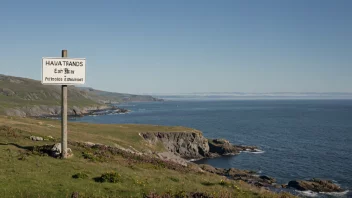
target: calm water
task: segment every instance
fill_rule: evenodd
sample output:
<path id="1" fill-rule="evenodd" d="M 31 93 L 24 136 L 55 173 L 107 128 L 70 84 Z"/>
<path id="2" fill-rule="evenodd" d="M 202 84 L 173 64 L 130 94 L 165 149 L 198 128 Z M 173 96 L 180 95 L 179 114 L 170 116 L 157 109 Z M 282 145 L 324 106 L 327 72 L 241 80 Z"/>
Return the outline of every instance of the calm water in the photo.
<path id="1" fill-rule="evenodd" d="M 237 156 L 228 156 L 219 158 L 202 160 L 203 163 L 207 163 L 217 167 L 227 168 L 232 167 L 259 171 L 263 174 L 275 177 L 279 183 L 286 183 L 291 180 L 297 179 L 322 178 L 334 180 L 344 188 L 352 190 L 352 100 L 337 100 L 333 101 L 311 100 L 304 101 L 300 100 L 293 101 L 283 100 L 266 100 L 261 101 L 188 101 L 152 103 L 139 103 L 120 105 L 133 111 L 127 114 L 98 116 L 94 117 L 90 116 L 77 119 L 81 122 L 104 123 L 127 123 L 187 126 L 201 130 L 206 137 L 213 138 L 225 138 L 236 144 L 257 145 L 265 152 L 261 154 L 255 154 L 243 153 Z"/>

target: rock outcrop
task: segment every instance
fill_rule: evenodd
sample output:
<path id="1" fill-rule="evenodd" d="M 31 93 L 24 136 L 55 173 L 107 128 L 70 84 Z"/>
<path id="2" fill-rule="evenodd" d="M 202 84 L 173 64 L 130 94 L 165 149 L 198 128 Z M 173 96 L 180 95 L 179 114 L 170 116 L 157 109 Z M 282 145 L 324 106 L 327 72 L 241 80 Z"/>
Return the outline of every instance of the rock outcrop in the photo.
<path id="1" fill-rule="evenodd" d="M 248 146 L 232 145 L 228 140 L 222 139 L 209 139 L 209 152 L 221 155 L 237 154 L 241 152 L 242 151 L 254 152 L 258 151 L 258 148 L 254 146 Z"/>
<path id="2" fill-rule="evenodd" d="M 343 192 L 344 190 L 340 187 L 329 180 L 325 180 L 313 178 L 314 179 L 308 180 L 296 180 L 290 181 L 286 187 L 290 188 L 288 187 L 294 188 L 301 191 L 305 191 L 308 190 L 316 192 Z"/>
<path id="3" fill-rule="evenodd" d="M 140 135 L 151 144 L 156 144 L 160 141 L 168 151 L 173 153 L 185 159 L 199 159 L 207 157 L 215 157 L 223 155 L 236 154 L 240 153 L 240 151 L 256 152 L 259 148 L 252 146 L 243 146 L 233 145 L 228 141 L 223 139 L 219 139 L 209 140 L 204 137 L 201 132 L 197 131 L 192 131 L 188 132 L 153 132 L 149 133 L 147 132 Z"/>
<path id="4" fill-rule="evenodd" d="M 206 164 L 200 164 L 199 167 L 203 170 L 212 173 L 220 175 L 225 176 L 234 180 L 240 180 L 250 184 L 252 184 L 259 187 L 270 187 L 276 183 L 275 179 L 267 176 L 262 176 L 256 175 L 256 173 L 252 171 L 236 169 L 237 168 L 231 168 L 227 169 L 221 168 L 216 168 Z"/>
<path id="5" fill-rule="evenodd" d="M 186 159 L 199 159 L 204 157 L 208 155 L 209 149 L 208 140 L 199 132 L 154 132 L 150 133 L 144 133 L 140 135 L 147 141 L 152 144 L 156 144 L 160 141 L 168 151 L 174 153 L 174 154 Z"/>

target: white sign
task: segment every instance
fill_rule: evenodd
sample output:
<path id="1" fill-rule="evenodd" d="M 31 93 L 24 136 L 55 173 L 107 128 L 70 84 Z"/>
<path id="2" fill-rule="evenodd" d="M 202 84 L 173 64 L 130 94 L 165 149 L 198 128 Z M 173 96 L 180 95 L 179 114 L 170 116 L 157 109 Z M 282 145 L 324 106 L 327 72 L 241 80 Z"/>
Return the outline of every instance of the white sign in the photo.
<path id="1" fill-rule="evenodd" d="M 85 74 L 86 60 L 79 58 L 42 58 L 42 84 L 66 85 L 83 84 L 85 83 Z"/>

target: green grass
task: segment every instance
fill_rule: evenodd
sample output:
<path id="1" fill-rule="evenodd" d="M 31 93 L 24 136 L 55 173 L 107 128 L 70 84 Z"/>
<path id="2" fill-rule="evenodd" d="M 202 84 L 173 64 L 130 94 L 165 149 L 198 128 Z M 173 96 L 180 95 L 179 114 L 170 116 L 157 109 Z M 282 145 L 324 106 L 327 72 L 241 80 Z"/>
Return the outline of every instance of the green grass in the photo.
<path id="1" fill-rule="evenodd" d="M 155 193 L 160 194 L 185 195 L 191 192 L 201 192 L 213 195 L 215 197 L 286 197 L 286 194 L 277 194 L 269 192 L 263 189 L 259 189 L 244 183 L 232 181 L 217 175 L 197 171 L 193 165 L 187 168 L 172 168 L 173 166 L 180 167 L 155 160 L 149 161 L 139 157 L 128 156 L 97 149 L 83 147 L 78 144 L 68 144 L 73 151 L 74 157 L 67 159 L 57 159 L 31 151 L 32 147 L 36 145 L 53 144 L 54 142 L 50 140 L 39 142 L 35 142 L 28 139 L 29 135 L 52 136 L 58 140 L 60 136 L 60 122 L 52 120 L 40 120 L 24 118 L 16 118 L 0 116 L 0 126 L 5 126 L 0 128 L 0 197 L 71 197 L 72 192 L 76 192 L 82 197 L 141 197 L 145 194 Z M 138 134 L 142 132 L 155 132 L 167 131 L 171 132 L 182 131 L 187 131 L 191 132 L 196 130 L 180 127 L 172 127 L 141 125 L 111 125 L 76 123 L 69 123 L 69 141 L 87 141 L 113 145 L 117 143 L 123 146 L 132 146 L 138 150 L 148 149 L 152 150 L 157 148 L 146 144 Z M 103 160 L 92 160 L 86 157 L 83 153 L 90 153 L 94 156 L 100 155 Z M 102 178 L 110 182 L 100 182 Z M 73 178 L 75 174 L 79 179 Z"/>
<path id="2" fill-rule="evenodd" d="M 171 127 L 169 126 L 147 125 L 125 124 L 117 124 L 113 125 L 109 124 L 100 124 L 78 123 L 69 122 L 68 127 L 68 134 L 69 140 L 75 141 L 99 143 L 112 146 L 119 145 L 126 148 L 132 147 L 142 152 L 146 150 L 161 151 L 164 149 L 162 144 L 152 145 L 147 143 L 139 134 L 145 132 L 191 132 L 200 133 L 200 131 L 194 129 L 178 126 Z M 36 119 L 24 118 L 16 117 L 0 116 L 0 123 L 9 124 L 14 127 L 27 131 L 32 135 L 43 136 L 43 137 L 52 136 L 56 139 L 60 139 L 61 135 L 61 124 L 58 120 Z"/>

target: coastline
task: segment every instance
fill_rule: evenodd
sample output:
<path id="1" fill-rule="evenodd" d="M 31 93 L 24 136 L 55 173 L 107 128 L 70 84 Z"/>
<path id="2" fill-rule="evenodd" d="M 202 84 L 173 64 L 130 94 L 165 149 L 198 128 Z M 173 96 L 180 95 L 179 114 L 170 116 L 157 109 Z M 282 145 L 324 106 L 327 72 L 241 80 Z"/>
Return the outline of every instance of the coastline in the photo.
<path id="1" fill-rule="evenodd" d="M 290 192 L 294 189 L 300 193 L 306 191 L 311 191 L 317 193 L 349 193 L 338 185 L 329 180 L 319 179 L 315 178 L 304 180 L 292 180 L 285 184 L 280 184 L 276 183 L 276 179 L 270 176 L 262 175 L 255 171 L 247 170 L 243 170 L 235 168 L 216 168 L 207 164 L 201 164 L 195 163 L 199 160 L 207 158 L 214 158 L 229 155 L 238 155 L 243 152 L 256 153 L 263 153 L 264 151 L 255 146 L 234 145 L 225 139 L 206 139 L 199 130 L 192 133 L 192 134 L 179 132 L 157 133 L 147 133 L 139 134 L 150 144 L 155 144 L 162 143 L 169 153 L 164 152 L 156 156 L 162 159 L 178 163 L 185 166 L 188 163 L 192 163 L 196 164 L 204 171 L 223 176 L 235 180 L 239 180 L 258 187 L 262 187 L 272 191 L 281 191 Z"/>
<path id="2" fill-rule="evenodd" d="M 257 153 L 258 147 L 253 146 L 233 145 L 228 141 L 224 139 L 208 139 L 204 137 L 200 131 L 191 128 L 150 125 L 118 125 L 110 124 L 104 125 L 84 123 L 72 123 L 71 128 L 71 132 L 72 141 L 69 142 L 73 149 L 78 149 L 77 146 L 81 145 L 92 149 L 89 154 L 90 158 L 105 159 L 106 149 L 109 149 L 112 155 L 123 153 L 124 156 L 136 156 L 145 156 L 141 158 L 146 161 L 160 160 L 168 164 L 176 164 L 169 167 L 178 171 L 184 169 L 181 167 L 191 168 L 194 174 L 201 173 L 206 173 L 213 174 L 225 178 L 219 182 L 227 180 L 243 182 L 256 188 L 263 189 L 273 192 L 287 192 L 293 189 L 291 185 L 281 185 L 276 183 L 274 178 L 252 171 L 233 168 L 224 169 L 218 168 L 203 164 L 199 165 L 189 161 L 190 159 L 211 158 L 229 155 L 239 155 L 241 151 L 250 152 L 246 149 Z M 26 137 L 23 141 L 29 141 L 41 145 L 39 148 L 45 143 L 53 142 L 50 140 L 46 140 L 51 131 L 57 131 L 60 125 L 59 121 L 49 120 L 44 120 L 36 121 L 30 118 L 14 118 L 18 124 L 23 119 L 23 129 L 27 129 L 24 124 L 28 122 L 29 126 L 33 127 L 33 123 L 38 127 L 35 134 L 40 130 L 42 139 L 37 136 L 34 139 Z M 110 135 L 105 137 L 100 135 L 96 140 L 97 130 L 103 135 L 105 133 Z M 139 162 L 134 162 L 130 165 L 135 166 Z M 75 155 L 81 155 L 82 153 L 76 151 Z M 60 137 L 54 135 L 54 141 Z M 9 116 L 3 119 L 12 120 Z M 339 190 L 335 192 L 343 193 L 344 191 Z M 323 189 L 318 192 L 325 192 Z M 31 134 L 31 132 L 21 132 Z M 88 134 L 92 138 L 87 138 Z M 44 145 L 44 149 L 49 147 Z M 333 188 L 339 189 L 335 185 Z M 120 137 L 127 138 L 122 140 Z M 209 182 L 215 182 L 210 179 Z M 51 151 L 43 151 L 46 153 Z M 87 155 L 83 153 L 83 157 Z M 92 141 L 97 143 L 88 142 Z"/>
<path id="3" fill-rule="evenodd" d="M 228 146 L 217 147 L 216 145 L 214 148 L 214 140 L 208 139 L 209 150 L 211 146 L 214 152 L 206 152 L 202 154 L 199 153 L 195 156 L 187 155 L 187 151 L 189 153 L 194 152 L 194 149 L 185 147 L 180 150 L 180 148 L 175 148 L 175 146 L 173 150 L 168 150 L 165 152 L 159 152 L 155 153 L 155 156 L 163 160 L 167 161 L 171 161 L 179 164 L 184 165 L 190 162 L 194 162 L 194 160 L 198 160 L 208 158 L 214 158 L 223 156 L 234 155 L 238 155 L 241 153 L 247 152 L 255 154 L 259 154 L 265 152 L 264 150 L 260 150 L 258 147 L 252 146 L 233 145 L 229 146 L 230 142 L 224 139 L 215 139 L 215 144 L 224 144 Z M 293 189 L 293 187 L 288 185 L 288 183 L 284 184 L 278 184 L 271 181 L 273 178 L 269 176 L 263 175 L 259 175 L 260 173 L 243 169 L 228 168 L 226 169 L 218 169 L 218 175 L 226 177 L 235 180 L 243 181 L 250 184 L 258 187 L 262 187 L 268 189 L 272 191 L 289 191 Z M 87 112 L 80 115 L 75 114 L 69 117 L 96 116 L 106 115 L 110 113 L 123 113 L 130 112 L 129 110 L 125 109 L 116 108 L 112 106 L 106 107 L 94 108 L 87 110 Z M 168 132 L 161 131 L 153 134 L 157 139 L 166 139 L 161 141 L 164 146 L 166 149 L 168 145 L 174 146 L 172 142 L 175 140 L 185 139 L 181 136 L 175 137 L 170 139 L 171 136 L 164 136 Z M 349 193 L 349 191 L 343 191 L 339 189 L 338 191 L 329 192 L 330 190 L 325 191 L 320 189 L 315 189 L 317 190 L 311 192 L 318 193 L 324 192 L 329 193 Z M 304 189 L 298 192 L 301 193 L 306 191 L 309 192 L 309 189 Z M 269 180 L 261 178 L 263 176 L 270 178 Z M 200 131 L 194 130 L 196 134 L 197 133 L 201 133 Z M 298 180 L 296 181 L 302 182 L 302 180 Z M 178 146 L 183 144 L 181 142 Z M 208 170 L 201 170 L 209 172 Z M 54 117 L 59 117 L 57 116 L 51 116 Z M 215 173 L 214 171 L 210 171 L 211 172 Z"/>

